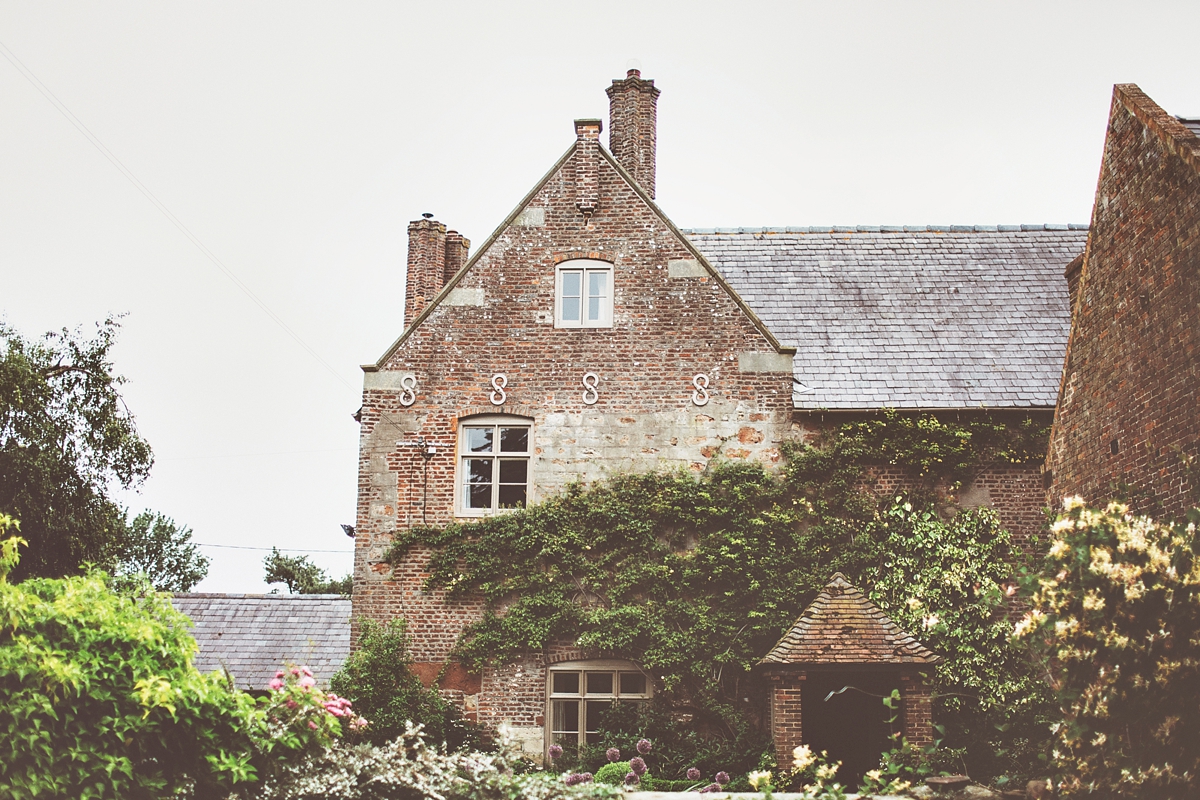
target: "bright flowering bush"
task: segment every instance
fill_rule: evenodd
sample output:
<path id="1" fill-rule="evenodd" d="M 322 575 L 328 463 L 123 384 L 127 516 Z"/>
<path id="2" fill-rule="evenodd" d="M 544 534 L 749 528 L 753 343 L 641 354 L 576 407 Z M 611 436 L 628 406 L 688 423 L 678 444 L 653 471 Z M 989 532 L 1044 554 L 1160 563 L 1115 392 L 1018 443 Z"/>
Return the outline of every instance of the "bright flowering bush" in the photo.
<path id="1" fill-rule="evenodd" d="M 1188 521 L 1168 526 L 1130 515 L 1127 507 L 1114 502 L 1102 510 L 1088 509 L 1080 498 L 1067 498 L 1062 516 L 1053 525 L 1046 564 L 1030 598 L 1031 609 L 1016 626 L 1016 634 L 1041 654 L 1064 718 L 1056 727 L 1054 759 L 1060 771 L 1060 786 L 1063 794 L 1114 797 L 1190 798 L 1200 795 L 1200 629 L 1200 549 L 1197 539 L 1200 510 L 1190 512 Z"/>

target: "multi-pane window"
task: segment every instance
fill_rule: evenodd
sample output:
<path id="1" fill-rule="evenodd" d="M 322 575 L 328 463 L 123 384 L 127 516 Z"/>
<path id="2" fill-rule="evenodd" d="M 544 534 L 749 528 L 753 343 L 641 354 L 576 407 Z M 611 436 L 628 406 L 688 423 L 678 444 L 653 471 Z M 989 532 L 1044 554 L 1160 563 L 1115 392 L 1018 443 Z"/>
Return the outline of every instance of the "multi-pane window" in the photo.
<path id="1" fill-rule="evenodd" d="M 615 702 L 627 703 L 644 701 L 650 697 L 650 686 L 645 674 L 630 662 L 603 661 L 556 665 L 549 671 L 549 744 L 578 746 L 599 741 L 601 716 Z"/>
<path id="2" fill-rule="evenodd" d="M 529 488 L 530 425 L 526 420 L 488 417 L 463 423 L 460 429 L 459 456 L 459 510 L 462 515 L 482 515 L 500 510 L 523 508 L 528 502 Z"/>
<path id="3" fill-rule="evenodd" d="M 613 302 L 612 287 L 612 265 L 605 262 L 586 259 L 578 259 L 563 262 L 556 270 L 556 327 L 611 327 Z"/>

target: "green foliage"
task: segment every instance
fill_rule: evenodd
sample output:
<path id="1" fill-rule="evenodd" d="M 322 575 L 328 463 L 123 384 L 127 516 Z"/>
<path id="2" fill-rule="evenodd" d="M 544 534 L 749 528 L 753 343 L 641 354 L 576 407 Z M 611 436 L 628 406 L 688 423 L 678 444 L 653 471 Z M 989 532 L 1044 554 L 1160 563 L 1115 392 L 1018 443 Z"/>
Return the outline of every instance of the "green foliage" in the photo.
<path id="1" fill-rule="evenodd" d="M 431 746 L 422 736 L 418 727 L 409 726 L 395 741 L 379 746 L 335 742 L 332 746 L 289 762 L 280 774 L 265 782 L 253 797 L 258 800 L 439 800 L 615 800 L 620 794 L 615 788 L 595 782 L 568 787 L 561 776 L 544 772 L 524 773 L 519 749 L 502 731 L 497 753 L 462 751 L 450 753 Z"/>
<path id="2" fill-rule="evenodd" d="M 341 579 L 330 579 L 326 572 L 311 561 L 308 556 L 286 556 L 279 552 L 277 548 L 272 548 L 272 552 L 264 559 L 265 583 L 284 583 L 291 594 L 336 594 L 349 595 L 352 591 L 352 576 L 347 575 Z"/>
<path id="3" fill-rule="evenodd" d="M 220 675 L 200 675 L 190 663 L 196 646 L 187 633 L 188 620 L 173 610 L 165 595 L 116 594 L 108 588 L 103 575 L 58 579 L 30 579 L 16 585 L 0 581 L 0 697 L 0 739 L 6 743 L 0 765 L 0 781 L 10 797 L 157 798 L 189 786 L 200 794 L 227 791 L 240 781 L 252 780 L 250 724 L 254 700 L 230 688 Z M 7 543 L 3 547 L 6 569 L 12 564 Z"/>
<path id="4" fill-rule="evenodd" d="M 623 786 L 625 777 L 630 771 L 630 761 L 618 761 L 605 764 L 595 771 L 595 782 L 616 786 Z"/>
<path id="5" fill-rule="evenodd" d="M 114 373 L 110 353 L 119 325 L 111 318 L 100 324 L 94 338 L 88 339 L 79 330 L 48 334 L 38 340 L 28 340 L 0 322 L 0 506 L 21 519 L 30 548 L 13 574 L 15 581 L 31 576 L 55 577 L 79 572 L 84 563 L 111 564 L 124 529 L 124 514 L 108 495 L 110 485 L 131 488 L 147 477 L 153 460 L 149 445 L 141 438 L 118 392 L 125 379 Z"/>
<path id="6" fill-rule="evenodd" d="M 173 520 L 161 514 L 144 511 L 127 524 L 114 553 L 115 567 L 114 572 L 119 577 L 143 576 L 157 591 L 188 592 L 207 575 L 209 561 L 191 541 L 191 531 L 186 525 L 176 525 Z"/>
<path id="7" fill-rule="evenodd" d="M 408 637 L 404 620 L 396 619 L 383 626 L 370 620 L 363 620 L 358 646 L 331 680 L 331 689 L 352 701 L 357 712 L 369 719 L 371 723 L 358 735 L 376 745 L 383 745 L 405 732 L 410 722 L 422 725 L 427 737 L 438 743 L 445 743 L 453 750 L 479 744 L 479 733 L 476 727 L 464 721 L 454 705 L 442 698 L 435 689 L 427 689 L 412 671 Z"/>
<path id="8" fill-rule="evenodd" d="M 1044 455 L 1047 430 L 1028 419 L 979 418 L 960 423 L 927 414 L 908 416 L 891 413 L 844 424 L 816 443 L 788 445 L 786 463 L 778 475 L 744 462 L 712 462 L 700 479 L 683 472 L 620 475 L 588 488 L 575 485 L 537 506 L 475 522 L 401 531 L 386 558 L 396 564 L 415 543 L 431 548 L 429 588 L 445 588 L 451 598 L 483 597 L 488 609 L 481 620 L 464 631 L 455 652 L 471 666 L 515 658 L 559 640 L 634 660 L 657 679 L 656 697 L 667 708 L 689 708 L 693 734 L 729 760 L 699 767 L 739 772 L 756 767 L 761 749 L 747 752 L 760 702 L 746 702 L 749 671 L 837 570 L 873 594 L 884 610 L 930 640 L 949 661 L 934 676 L 940 707 L 956 715 L 948 740 L 979 751 L 972 760 L 989 777 L 1030 756 L 1038 748 L 1007 739 L 995 721 L 1023 713 L 1021 735 L 1041 722 L 1023 698 L 1027 671 L 1013 678 L 1000 674 L 1015 657 L 1003 634 L 1000 581 L 1008 576 L 1012 562 L 1008 539 L 989 512 L 954 514 L 945 495 L 990 464 L 1031 463 Z M 909 498 L 877 497 L 871 490 L 873 468 L 897 468 L 913 487 Z M 698 746 L 660 775 L 680 778 L 706 748 Z M 670 733 L 650 730 L 646 719 L 639 730 L 612 727 L 611 732 L 674 741 Z M 932 613 L 947 624 L 924 627 Z M 1000 746 L 1003 756 L 983 752 Z"/>
<path id="9" fill-rule="evenodd" d="M 1033 590 L 1030 609 L 1016 631 L 1041 654 L 1063 716 L 1055 735 L 1055 754 L 1064 794 L 1115 797 L 1186 798 L 1200 793 L 1200 718 L 1194 713 L 1200 686 L 1200 545 L 1197 539 L 1200 510 L 1191 511 L 1188 522 L 1166 525 L 1130 515 L 1126 506 L 1114 503 L 1103 510 L 1087 509 L 1079 498 L 1069 498 L 1052 530 L 1047 558 Z"/>

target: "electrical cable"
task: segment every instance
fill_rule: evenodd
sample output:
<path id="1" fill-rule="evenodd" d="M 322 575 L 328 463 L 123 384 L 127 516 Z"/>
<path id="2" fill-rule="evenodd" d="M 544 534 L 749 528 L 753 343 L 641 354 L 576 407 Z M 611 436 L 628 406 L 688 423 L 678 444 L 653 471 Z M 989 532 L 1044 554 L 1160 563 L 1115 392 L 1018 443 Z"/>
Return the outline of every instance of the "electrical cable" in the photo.
<path id="1" fill-rule="evenodd" d="M 227 549 L 254 550 L 261 551 L 270 551 L 308 553 L 329 553 L 346 554 L 353 553 L 353 550 L 319 550 L 267 547 L 243 546 L 228 545 L 194 542 L 191 543 L 200 546 Z"/>

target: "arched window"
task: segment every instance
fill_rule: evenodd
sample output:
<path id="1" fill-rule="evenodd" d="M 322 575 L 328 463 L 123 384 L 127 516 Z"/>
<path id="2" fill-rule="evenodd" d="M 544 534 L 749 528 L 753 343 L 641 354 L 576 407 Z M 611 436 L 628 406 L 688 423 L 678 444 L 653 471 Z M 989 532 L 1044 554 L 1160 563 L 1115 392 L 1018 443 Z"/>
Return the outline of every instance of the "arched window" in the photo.
<path id="1" fill-rule="evenodd" d="M 547 682 L 548 712 L 548 744 L 576 747 L 599 741 L 599 722 L 601 715 L 615 703 L 637 703 L 651 698 L 651 684 L 645 673 L 632 662 L 614 659 L 566 662 L 553 665 L 549 668 Z"/>
<path id="2" fill-rule="evenodd" d="M 613 264 L 593 259 L 573 259 L 559 263 L 556 268 L 555 326 L 560 328 L 571 327 L 611 327 L 613 307 Z"/>
<path id="3" fill-rule="evenodd" d="M 459 424 L 458 455 L 456 489 L 458 516 L 484 516 L 499 511 L 522 508 L 528 504 L 530 495 L 529 474 L 532 422 L 529 418 L 503 415 L 484 415 L 461 420 Z"/>

